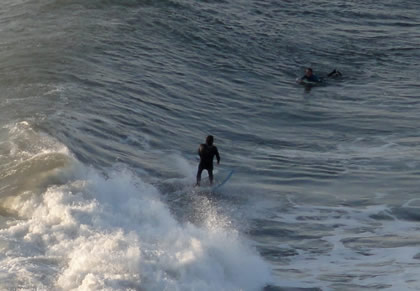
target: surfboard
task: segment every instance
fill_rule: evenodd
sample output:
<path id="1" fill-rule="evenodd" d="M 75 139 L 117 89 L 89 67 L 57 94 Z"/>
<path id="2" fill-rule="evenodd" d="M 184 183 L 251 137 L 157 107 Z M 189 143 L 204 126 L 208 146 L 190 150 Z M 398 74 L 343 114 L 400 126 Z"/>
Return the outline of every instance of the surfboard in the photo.
<path id="1" fill-rule="evenodd" d="M 314 86 L 318 85 L 323 84 L 323 81 L 319 82 L 315 82 L 306 80 L 305 79 L 303 80 L 299 78 L 297 80 L 296 78 L 296 83 L 307 86 Z"/>
<path id="2" fill-rule="evenodd" d="M 228 170 L 224 172 L 222 178 L 216 180 L 214 185 L 210 186 L 205 186 L 197 187 L 197 190 L 205 192 L 214 192 L 218 190 L 228 182 L 232 176 L 234 172 L 234 170 Z M 218 176 L 222 175 L 220 174 L 222 173 L 218 173 Z"/>
<path id="3" fill-rule="evenodd" d="M 232 176 L 234 172 L 234 170 L 230 170 L 223 180 L 222 180 L 216 185 L 211 187 L 211 191 L 215 191 L 220 188 L 229 181 L 229 180 Z"/>

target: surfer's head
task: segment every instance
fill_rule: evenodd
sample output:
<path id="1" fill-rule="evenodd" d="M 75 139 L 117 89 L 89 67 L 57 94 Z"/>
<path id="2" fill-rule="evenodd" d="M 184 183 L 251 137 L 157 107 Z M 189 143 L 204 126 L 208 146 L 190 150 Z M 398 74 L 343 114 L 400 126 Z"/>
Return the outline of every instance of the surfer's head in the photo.
<path id="1" fill-rule="evenodd" d="M 309 67 L 305 69 L 305 76 L 307 77 L 311 77 L 313 73 L 313 72 L 312 68 L 309 68 Z"/>
<path id="2" fill-rule="evenodd" d="M 214 139 L 212 135 L 210 135 L 206 137 L 206 144 L 210 146 L 214 144 L 213 143 Z"/>

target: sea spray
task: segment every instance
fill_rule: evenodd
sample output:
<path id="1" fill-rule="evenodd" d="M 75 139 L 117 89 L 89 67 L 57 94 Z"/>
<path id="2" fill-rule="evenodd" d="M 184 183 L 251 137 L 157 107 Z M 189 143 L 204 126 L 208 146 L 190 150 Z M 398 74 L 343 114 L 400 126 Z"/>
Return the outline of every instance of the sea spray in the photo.
<path id="1" fill-rule="evenodd" d="M 266 284 L 270 277 L 269 267 L 237 232 L 219 227 L 198 227 L 191 223 L 180 224 L 171 214 L 167 207 L 160 199 L 160 194 L 156 188 L 146 183 L 127 170 L 121 172 L 111 171 L 104 176 L 93 169 L 86 169 L 79 173 L 84 175 L 59 186 L 51 186 L 41 195 L 26 193 L 8 200 L 7 207 L 13 212 L 17 212 L 17 218 L 0 231 L 0 240 L 8 245 L 7 256 L 1 257 L 2 270 L 8 270 L 16 279 L 12 280 L 12 275 L 5 275 L 11 282 L 24 282 L 25 289 L 40 285 L 44 288 L 61 288 L 65 290 L 121 290 L 125 289 L 154 290 L 258 290 Z M 5 287 L 16 287 L 13 283 Z"/>

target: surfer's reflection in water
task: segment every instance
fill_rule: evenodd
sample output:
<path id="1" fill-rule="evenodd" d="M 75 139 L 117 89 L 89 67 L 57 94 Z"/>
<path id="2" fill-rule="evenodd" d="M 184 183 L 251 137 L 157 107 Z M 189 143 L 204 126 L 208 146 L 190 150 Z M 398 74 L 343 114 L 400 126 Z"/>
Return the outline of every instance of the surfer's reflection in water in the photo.
<path id="1" fill-rule="evenodd" d="M 214 156 L 216 156 L 217 162 L 218 165 L 220 162 L 220 156 L 217 147 L 213 145 L 214 139 L 212 135 L 208 135 L 210 136 L 207 136 L 205 144 L 200 144 L 198 151 L 198 155 L 200 156 L 200 162 L 199 162 L 197 174 L 196 179 L 196 186 L 200 186 L 201 179 L 201 175 L 203 170 L 207 170 L 209 175 L 210 184 L 214 183 L 213 182 L 213 162 Z"/>

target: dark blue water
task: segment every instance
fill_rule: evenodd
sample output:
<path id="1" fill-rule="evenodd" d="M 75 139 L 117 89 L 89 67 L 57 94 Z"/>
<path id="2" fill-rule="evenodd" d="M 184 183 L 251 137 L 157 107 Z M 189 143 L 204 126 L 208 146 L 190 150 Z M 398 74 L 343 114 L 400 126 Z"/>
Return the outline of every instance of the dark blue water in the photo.
<path id="1" fill-rule="evenodd" d="M 0 289 L 75 290 L 418 290 L 418 268 L 420 236 L 418 227 L 420 150 L 419 109 L 420 5 L 414 1 L 234 1 L 99 1 L 7 0 L 0 10 L 0 90 Z M 236 170 L 230 181 L 213 194 L 194 189 L 197 147 L 211 133 L 222 157 L 215 176 L 220 181 L 228 170 Z M 336 67 L 344 76 L 310 88 L 295 83 L 306 67 L 312 67 L 316 75 L 324 76 Z"/>

